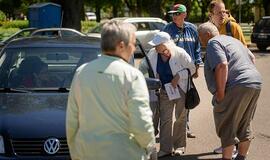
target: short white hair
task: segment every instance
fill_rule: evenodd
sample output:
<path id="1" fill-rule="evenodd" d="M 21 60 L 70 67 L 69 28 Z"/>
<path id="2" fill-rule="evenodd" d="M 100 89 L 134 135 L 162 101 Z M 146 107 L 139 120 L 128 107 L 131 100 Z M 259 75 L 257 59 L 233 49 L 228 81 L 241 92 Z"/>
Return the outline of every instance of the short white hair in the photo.
<path id="1" fill-rule="evenodd" d="M 102 51 L 115 51 L 116 47 L 119 42 L 123 41 L 126 46 L 128 45 L 130 41 L 130 38 L 134 32 L 135 35 L 136 28 L 133 24 L 121 21 L 115 20 L 110 20 L 103 25 L 101 33 L 101 47 Z"/>
<path id="2" fill-rule="evenodd" d="M 206 34 L 207 32 L 211 34 L 213 36 L 219 35 L 219 32 L 217 28 L 213 23 L 208 21 L 209 22 L 201 23 L 203 24 L 199 25 L 198 30 L 198 32 L 202 34 Z"/>

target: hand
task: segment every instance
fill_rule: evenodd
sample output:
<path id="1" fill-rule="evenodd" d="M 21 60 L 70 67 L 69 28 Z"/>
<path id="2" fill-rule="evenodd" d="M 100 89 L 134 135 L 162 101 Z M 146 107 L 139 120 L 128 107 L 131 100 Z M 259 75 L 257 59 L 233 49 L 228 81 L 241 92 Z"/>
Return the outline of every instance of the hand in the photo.
<path id="1" fill-rule="evenodd" d="M 198 78 L 198 71 L 196 70 L 194 74 L 193 73 L 192 78 Z"/>
<path id="2" fill-rule="evenodd" d="M 192 78 L 198 78 L 199 74 L 198 73 L 199 68 L 199 64 L 196 64 L 195 68 L 196 67 L 195 73 L 192 75 Z"/>
<path id="3" fill-rule="evenodd" d="M 178 84 L 178 79 L 179 81 L 180 77 L 177 73 L 172 80 L 171 83 L 174 88 L 176 88 Z"/>

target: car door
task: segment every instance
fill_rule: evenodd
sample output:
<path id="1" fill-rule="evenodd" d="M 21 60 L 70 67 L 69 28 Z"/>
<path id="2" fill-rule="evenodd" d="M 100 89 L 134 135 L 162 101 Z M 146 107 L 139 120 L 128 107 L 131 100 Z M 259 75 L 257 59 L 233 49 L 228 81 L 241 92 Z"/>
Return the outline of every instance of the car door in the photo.
<path id="1" fill-rule="evenodd" d="M 141 43 L 146 52 L 147 52 L 153 47 L 148 44 L 148 42 L 153 38 L 153 34 L 151 28 L 150 30 L 150 26 L 148 22 L 135 22 L 131 23 L 133 24 L 137 27 L 136 36 L 137 38 Z"/>

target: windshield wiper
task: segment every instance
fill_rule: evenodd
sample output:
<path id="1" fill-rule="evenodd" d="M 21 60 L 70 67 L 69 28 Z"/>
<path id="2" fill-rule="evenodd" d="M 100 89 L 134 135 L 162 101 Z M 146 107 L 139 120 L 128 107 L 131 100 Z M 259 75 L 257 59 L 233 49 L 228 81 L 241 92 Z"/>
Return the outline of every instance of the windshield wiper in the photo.
<path id="1" fill-rule="evenodd" d="M 69 92 L 71 90 L 68 88 L 61 87 L 60 89 L 59 87 L 59 91 L 62 92 Z"/>
<path id="2" fill-rule="evenodd" d="M 13 93 L 24 93 L 39 92 L 49 92 L 47 91 L 51 92 L 50 91 L 58 92 L 62 92 L 64 93 L 69 92 L 69 90 L 71 89 L 62 87 L 60 88 L 26 88 L 28 89 L 20 88 L 0 88 L 0 92 Z"/>
<path id="3" fill-rule="evenodd" d="M 29 93 L 32 92 L 26 89 L 9 88 L 0 88 L 0 92 L 6 92 L 10 93 L 8 92 L 15 93 Z"/>

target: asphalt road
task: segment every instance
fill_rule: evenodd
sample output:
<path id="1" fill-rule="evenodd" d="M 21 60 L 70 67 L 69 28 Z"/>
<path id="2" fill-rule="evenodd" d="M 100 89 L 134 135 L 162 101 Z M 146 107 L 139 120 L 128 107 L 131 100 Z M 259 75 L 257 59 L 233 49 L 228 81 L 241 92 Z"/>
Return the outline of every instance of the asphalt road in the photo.
<path id="1" fill-rule="evenodd" d="M 201 103 L 198 107 L 191 111 L 190 120 L 190 126 L 192 131 L 196 134 L 196 138 L 187 140 L 187 146 L 185 155 L 178 157 L 172 157 L 170 156 L 159 158 L 159 160 L 217 160 L 221 158 L 221 154 L 214 154 L 213 149 L 221 145 L 217 136 L 216 136 L 213 117 L 211 101 L 212 95 L 208 92 L 204 78 L 203 67 L 200 68 L 199 78 L 195 79 L 195 83 L 200 94 L 201 99 Z M 253 127 L 256 138 L 252 142 L 248 156 L 248 160 L 270 160 L 270 90 L 270 51 L 263 53 L 258 52 L 254 47 L 253 51 L 256 57 L 256 64 L 257 68 L 263 76 L 263 82 L 264 80 L 262 91 L 259 99 L 258 104 L 253 123 Z"/>

